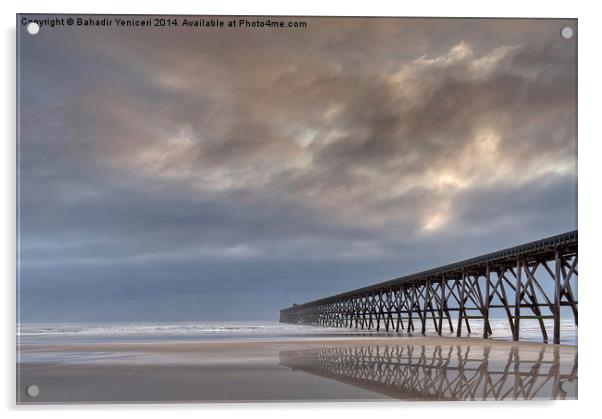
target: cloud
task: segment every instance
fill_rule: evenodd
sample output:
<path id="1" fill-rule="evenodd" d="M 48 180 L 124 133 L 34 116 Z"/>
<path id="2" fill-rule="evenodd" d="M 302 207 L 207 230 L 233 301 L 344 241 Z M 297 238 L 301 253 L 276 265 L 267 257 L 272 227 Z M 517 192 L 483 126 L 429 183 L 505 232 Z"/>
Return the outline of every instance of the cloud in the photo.
<path id="1" fill-rule="evenodd" d="M 69 298 L 102 292 L 114 299 L 126 280 L 141 304 L 135 317 L 144 317 L 148 301 L 156 301 L 161 291 L 177 302 L 180 295 L 200 291 L 193 278 L 202 277 L 202 292 L 212 296 L 238 286 L 250 290 L 274 312 L 296 295 L 316 297 L 421 269 L 576 227 L 576 50 L 574 42 L 560 39 L 557 29 L 568 22 L 553 20 L 314 19 L 308 29 L 273 33 L 251 30 L 194 33 L 177 31 L 82 31 L 72 28 L 25 39 L 21 46 L 20 230 L 22 279 L 25 300 L 39 302 L 52 286 L 69 287 Z M 30 316 L 64 317 L 59 306 L 36 309 L 29 303 Z M 253 309 L 245 306 L 237 315 L 253 318 Z M 44 74 L 31 70 L 44 65 Z"/>

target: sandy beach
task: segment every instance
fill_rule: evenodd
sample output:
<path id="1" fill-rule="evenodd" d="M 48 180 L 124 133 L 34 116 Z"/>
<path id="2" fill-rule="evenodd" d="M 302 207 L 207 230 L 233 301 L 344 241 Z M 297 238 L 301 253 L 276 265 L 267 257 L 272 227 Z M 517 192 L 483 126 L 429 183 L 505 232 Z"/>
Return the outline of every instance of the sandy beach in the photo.
<path id="1" fill-rule="evenodd" d="M 354 338 L 245 341 L 94 343 L 21 345 L 22 360 L 18 367 L 18 402 L 26 404 L 41 403 L 153 402 L 299 401 L 400 399 L 405 400 L 572 399 L 577 398 L 577 346 L 551 345 L 465 338 L 411 337 L 405 338 L 355 337 Z M 38 397 L 29 397 L 25 389 L 34 383 L 40 390 Z"/>

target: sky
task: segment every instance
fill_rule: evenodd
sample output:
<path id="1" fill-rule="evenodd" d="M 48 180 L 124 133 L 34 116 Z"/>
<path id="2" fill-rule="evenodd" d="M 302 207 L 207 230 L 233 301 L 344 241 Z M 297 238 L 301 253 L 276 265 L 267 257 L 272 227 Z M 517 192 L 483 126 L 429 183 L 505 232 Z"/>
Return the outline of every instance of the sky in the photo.
<path id="1" fill-rule="evenodd" d="M 577 25 L 573 20 L 336 18 L 296 18 L 307 22 L 307 28 L 117 28 L 43 27 L 35 37 L 19 27 L 18 68 L 19 129 L 18 160 L 19 319 L 24 322 L 276 320 L 281 308 L 545 237 L 577 228 L 576 41 L 560 38 L 561 27 Z"/>

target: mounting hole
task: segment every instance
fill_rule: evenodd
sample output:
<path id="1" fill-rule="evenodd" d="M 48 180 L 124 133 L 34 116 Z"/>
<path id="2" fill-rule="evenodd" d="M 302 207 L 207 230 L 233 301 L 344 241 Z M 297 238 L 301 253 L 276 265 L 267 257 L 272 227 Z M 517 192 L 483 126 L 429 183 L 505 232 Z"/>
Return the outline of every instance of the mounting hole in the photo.
<path id="1" fill-rule="evenodd" d="M 562 38 L 567 39 L 567 40 L 572 38 L 574 34 L 574 32 L 572 28 L 568 26 L 566 26 L 561 29 L 560 34 Z"/>
<path id="2" fill-rule="evenodd" d="M 28 396 L 34 398 L 38 396 L 40 391 L 38 386 L 34 384 L 35 385 L 30 385 L 26 388 L 26 392 Z"/>
<path id="3" fill-rule="evenodd" d="M 34 22 L 30 22 L 29 24 L 28 22 L 27 29 L 28 33 L 32 35 L 36 35 L 39 32 L 40 28 L 39 24 Z"/>

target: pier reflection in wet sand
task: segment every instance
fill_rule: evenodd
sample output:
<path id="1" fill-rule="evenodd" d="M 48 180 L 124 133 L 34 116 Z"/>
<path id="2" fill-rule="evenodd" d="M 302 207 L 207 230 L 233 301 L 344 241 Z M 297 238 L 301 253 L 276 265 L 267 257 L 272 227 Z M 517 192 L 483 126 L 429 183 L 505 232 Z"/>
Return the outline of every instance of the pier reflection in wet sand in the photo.
<path id="1" fill-rule="evenodd" d="M 280 364 L 293 369 L 332 379 L 392 397 L 407 400 L 519 400 L 542 399 L 577 399 L 577 349 L 546 346 L 522 348 L 518 346 L 503 347 L 460 345 L 367 345 L 361 346 L 315 348 L 306 350 L 280 352 Z"/>

